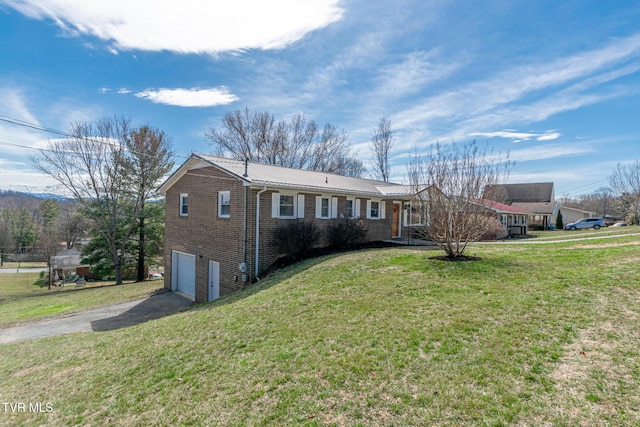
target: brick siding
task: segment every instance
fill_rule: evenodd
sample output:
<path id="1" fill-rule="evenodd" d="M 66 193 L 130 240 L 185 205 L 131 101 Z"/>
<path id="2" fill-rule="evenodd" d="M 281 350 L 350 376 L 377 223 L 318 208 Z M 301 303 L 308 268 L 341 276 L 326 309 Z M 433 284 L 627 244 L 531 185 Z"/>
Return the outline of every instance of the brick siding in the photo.
<path id="1" fill-rule="evenodd" d="M 172 251 L 179 251 L 195 255 L 196 261 L 196 279 L 195 302 L 204 302 L 208 300 L 208 260 L 220 262 L 220 296 L 240 290 L 244 285 L 239 265 L 243 261 L 244 245 L 244 226 L 245 190 L 247 211 L 246 256 L 248 272 L 248 284 L 255 281 L 255 251 L 257 194 L 261 189 L 244 187 L 242 181 L 232 177 L 212 167 L 190 170 L 166 191 L 165 235 L 165 289 L 171 290 L 172 270 Z M 275 190 L 270 189 L 260 194 L 260 221 L 259 276 L 275 261 L 284 254 L 279 254 L 274 239 L 276 229 L 289 221 L 303 221 L 316 223 L 324 236 L 319 245 L 324 247 L 328 244 L 325 232 L 329 224 L 340 219 L 315 219 L 316 199 L 318 193 L 294 192 L 305 196 L 304 219 L 286 219 L 272 218 L 272 194 Z M 366 223 L 369 241 L 390 239 L 392 231 L 393 200 L 382 200 L 386 205 L 386 219 L 366 219 L 366 198 L 361 198 L 360 218 Z M 230 218 L 218 218 L 218 191 L 230 191 Z M 180 216 L 180 194 L 188 194 L 188 216 Z M 346 213 L 346 196 L 338 196 L 338 215 Z"/>

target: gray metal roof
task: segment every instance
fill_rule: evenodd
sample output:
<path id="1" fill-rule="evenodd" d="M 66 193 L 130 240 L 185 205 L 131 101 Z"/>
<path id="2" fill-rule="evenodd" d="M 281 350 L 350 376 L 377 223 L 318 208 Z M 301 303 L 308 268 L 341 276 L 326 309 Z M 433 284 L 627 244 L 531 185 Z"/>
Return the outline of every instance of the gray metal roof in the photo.
<path id="1" fill-rule="evenodd" d="M 374 180 L 344 176 L 328 173 L 289 168 L 252 162 L 248 163 L 245 177 L 245 163 L 242 161 L 203 154 L 192 154 L 192 158 L 200 159 L 207 164 L 238 178 L 250 186 L 266 186 L 271 188 L 301 190 L 322 193 L 334 193 L 359 195 L 384 198 L 393 197 L 408 197 L 411 193 L 410 186 Z"/>
<path id="2" fill-rule="evenodd" d="M 79 250 L 73 249 L 69 249 L 63 251 L 56 255 L 51 257 L 51 263 L 53 268 L 71 268 L 88 265 L 81 262 L 81 254 Z"/>
<path id="3" fill-rule="evenodd" d="M 485 198 L 494 199 L 503 203 L 510 204 L 515 202 L 522 203 L 545 203 L 554 202 L 554 186 L 553 182 L 544 182 L 540 183 L 501 184 L 487 187 L 485 191 Z"/>

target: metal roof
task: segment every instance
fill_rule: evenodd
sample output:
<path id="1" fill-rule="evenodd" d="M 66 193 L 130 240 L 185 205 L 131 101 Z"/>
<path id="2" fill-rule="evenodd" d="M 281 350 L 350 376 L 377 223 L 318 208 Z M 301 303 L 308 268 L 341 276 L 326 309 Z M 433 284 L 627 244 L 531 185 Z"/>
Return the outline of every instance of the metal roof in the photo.
<path id="1" fill-rule="evenodd" d="M 491 199 L 498 197 L 499 201 L 507 204 L 511 204 L 515 202 L 528 203 L 541 203 L 554 201 L 554 186 L 553 182 L 543 182 L 539 183 L 498 184 L 487 187 L 485 194 L 492 196 Z"/>
<path id="2" fill-rule="evenodd" d="M 328 173 L 297 169 L 252 162 L 248 162 L 245 169 L 245 162 L 211 155 L 194 153 L 160 188 L 163 192 L 185 173 L 190 169 L 211 166 L 243 181 L 247 186 L 266 186 L 271 188 L 301 190 L 322 193 L 334 193 L 358 195 L 383 198 L 396 197 L 408 197 L 411 193 L 410 186 L 368 179 L 344 176 Z M 201 162 L 194 162 L 198 158 Z"/>

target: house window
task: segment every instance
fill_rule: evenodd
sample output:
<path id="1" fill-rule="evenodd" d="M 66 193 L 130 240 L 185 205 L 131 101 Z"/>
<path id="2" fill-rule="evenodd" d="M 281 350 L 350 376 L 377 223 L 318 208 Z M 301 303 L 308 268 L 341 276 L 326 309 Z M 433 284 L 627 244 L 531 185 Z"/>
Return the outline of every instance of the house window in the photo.
<path id="1" fill-rule="evenodd" d="M 305 199 L 303 194 L 282 194 L 278 192 L 272 192 L 272 204 L 271 217 L 274 218 L 287 219 L 304 218 L 305 207 Z"/>
<path id="2" fill-rule="evenodd" d="M 404 223 L 408 226 L 423 226 L 428 224 L 427 208 L 426 204 L 421 203 L 417 202 L 415 206 L 413 203 L 406 203 L 404 206 L 405 212 L 404 219 Z"/>
<path id="3" fill-rule="evenodd" d="M 379 218 L 380 216 L 379 208 L 380 202 L 375 201 L 371 201 L 370 206 L 370 218 Z"/>
<path id="4" fill-rule="evenodd" d="M 218 217 L 225 218 L 230 218 L 230 191 L 223 191 L 218 193 Z"/>
<path id="5" fill-rule="evenodd" d="M 329 218 L 329 198 L 323 198 L 325 197 L 321 198 L 321 210 L 320 214 L 321 218 Z"/>
<path id="6" fill-rule="evenodd" d="M 186 194 L 180 194 L 180 216 L 188 216 L 188 194 L 184 193 Z"/>
<path id="7" fill-rule="evenodd" d="M 346 214 L 347 218 L 353 218 L 354 216 L 354 200 L 350 199 L 347 199 L 346 202 Z"/>
<path id="8" fill-rule="evenodd" d="M 367 200 L 366 211 L 366 219 L 385 219 L 385 203 L 380 200 Z"/>
<path id="9" fill-rule="evenodd" d="M 279 202 L 280 208 L 280 217 L 294 217 L 294 195 L 282 195 L 281 193 L 280 198 L 280 204 Z"/>

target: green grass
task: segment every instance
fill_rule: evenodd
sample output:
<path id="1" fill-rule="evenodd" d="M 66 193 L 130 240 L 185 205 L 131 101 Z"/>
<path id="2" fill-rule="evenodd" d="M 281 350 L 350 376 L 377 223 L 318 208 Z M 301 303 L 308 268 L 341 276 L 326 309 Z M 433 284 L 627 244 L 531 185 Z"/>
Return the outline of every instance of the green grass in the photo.
<path id="1" fill-rule="evenodd" d="M 628 235 L 634 233 L 640 233 L 640 227 L 636 225 L 637 226 L 615 227 L 608 227 L 597 230 L 589 229 L 585 229 L 572 231 L 566 230 L 529 231 L 530 236 L 543 240 L 566 239 L 576 239 L 588 237 Z"/>
<path id="2" fill-rule="evenodd" d="M 413 249 L 370 250 L 309 260 L 286 269 L 244 291 L 178 314 L 117 331 L 71 335 L 0 346 L 0 401 L 5 402 L 51 402 L 52 413 L 0 413 L 0 424 L 31 425 L 339 425 L 461 425 L 480 426 L 549 425 L 557 426 L 600 425 L 632 426 L 640 424 L 640 269 L 640 237 L 630 237 L 538 245 L 500 245 L 471 247 L 469 254 L 482 257 L 481 261 L 453 263 L 428 259 L 439 252 Z"/>
<path id="3" fill-rule="evenodd" d="M 111 282 L 87 282 L 86 287 L 76 288 L 74 283 L 59 287 L 55 287 L 50 290 L 46 287 L 40 287 L 39 273 L 1 273 L 0 278 L 0 328 L 11 326 L 17 323 L 47 317 L 60 315 L 68 313 L 126 301 L 147 295 L 162 288 L 162 281 L 150 281 L 139 283 L 133 283 L 116 286 Z"/>

